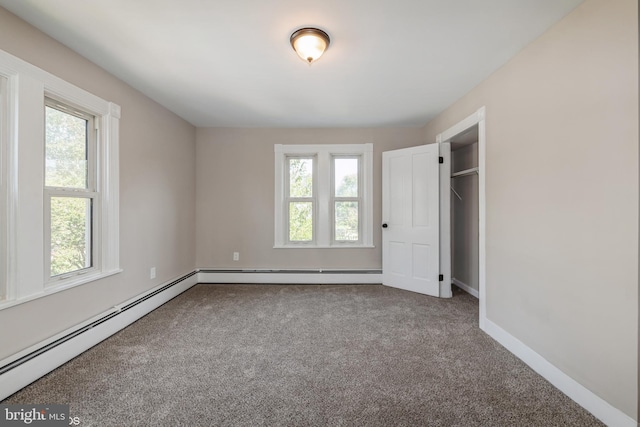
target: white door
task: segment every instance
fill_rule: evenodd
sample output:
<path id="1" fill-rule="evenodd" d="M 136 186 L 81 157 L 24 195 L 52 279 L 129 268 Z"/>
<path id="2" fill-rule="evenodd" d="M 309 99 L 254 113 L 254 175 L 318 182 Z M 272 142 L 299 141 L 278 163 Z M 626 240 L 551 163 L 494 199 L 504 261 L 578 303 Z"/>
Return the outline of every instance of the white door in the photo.
<path id="1" fill-rule="evenodd" d="M 438 143 L 410 148 L 383 152 L 383 216 L 383 284 L 390 286 L 439 297 L 439 148 Z"/>

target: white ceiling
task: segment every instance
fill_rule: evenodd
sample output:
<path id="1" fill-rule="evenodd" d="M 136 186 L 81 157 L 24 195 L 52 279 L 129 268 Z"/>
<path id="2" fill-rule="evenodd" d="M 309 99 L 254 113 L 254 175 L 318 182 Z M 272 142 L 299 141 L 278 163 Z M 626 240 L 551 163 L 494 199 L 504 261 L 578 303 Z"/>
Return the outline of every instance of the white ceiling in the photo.
<path id="1" fill-rule="evenodd" d="M 306 0 L 0 0 L 1 5 L 139 90 L 198 127 L 332 127 L 421 126 L 474 87 L 515 54 L 579 4 L 581 0 Z M 300 60 L 290 46 L 289 35 L 301 26 L 317 26 L 330 34 L 331 44 L 324 56 L 310 67 Z"/>

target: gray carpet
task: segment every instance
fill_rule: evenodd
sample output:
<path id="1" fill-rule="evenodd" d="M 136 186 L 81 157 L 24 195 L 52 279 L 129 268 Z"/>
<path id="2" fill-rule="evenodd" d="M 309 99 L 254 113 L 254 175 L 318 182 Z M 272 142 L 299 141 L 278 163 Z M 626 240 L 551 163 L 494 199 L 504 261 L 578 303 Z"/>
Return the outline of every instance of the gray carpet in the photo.
<path id="1" fill-rule="evenodd" d="M 602 424 L 477 328 L 478 301 L 464 292 L 456 292 L 453 299 L 443 300 L 381 286 L 287 285 L 198 285 L 8 399 L 2 403 L 70 403 L 70 414 L 80 418 L 82 426 L 503 426 L 592 426 Z"/>

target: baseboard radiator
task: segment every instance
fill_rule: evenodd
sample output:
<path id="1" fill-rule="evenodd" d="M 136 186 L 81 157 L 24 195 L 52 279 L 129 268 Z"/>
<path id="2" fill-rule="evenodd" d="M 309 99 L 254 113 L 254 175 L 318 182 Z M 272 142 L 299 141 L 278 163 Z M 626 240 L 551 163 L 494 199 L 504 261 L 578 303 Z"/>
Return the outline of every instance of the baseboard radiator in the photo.
<path id="1" fill-rule="evenodd" d="M 190 273 L 155 288 L 121 304 L 116 306 L 85 322 L 24 350 L 0 362 L 0 400 L 4 399 L 102 341 L 198 283 L 198 270 Z"/>
<path id="2" fill-rule="evenodd" d="M 377 284 L 382 284 L 382 270 L 337 270 L 315 269 L 215 269 L 200 268 L 198 272 L 198 283 L 257 284 Z"/>

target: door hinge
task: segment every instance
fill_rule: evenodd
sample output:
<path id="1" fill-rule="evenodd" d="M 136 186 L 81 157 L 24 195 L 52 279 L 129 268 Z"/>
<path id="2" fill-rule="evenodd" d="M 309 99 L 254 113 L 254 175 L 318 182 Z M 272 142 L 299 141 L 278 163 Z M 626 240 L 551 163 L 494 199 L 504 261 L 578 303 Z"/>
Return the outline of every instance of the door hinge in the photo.
<path id="1" fill-rule="evenodd" d="M 443 281 L 444 280 L 444 276 L 445 275 L 441 274 L 439 276 L 439 281 Z"/>
<path id="2" fill-rule="evenodd" d="M 442 164 L 444 163 L 444 159 L 441 155 L 439 158 L 439 163 Z"/>

